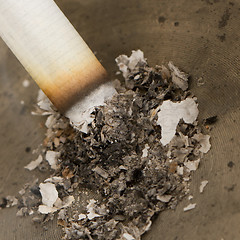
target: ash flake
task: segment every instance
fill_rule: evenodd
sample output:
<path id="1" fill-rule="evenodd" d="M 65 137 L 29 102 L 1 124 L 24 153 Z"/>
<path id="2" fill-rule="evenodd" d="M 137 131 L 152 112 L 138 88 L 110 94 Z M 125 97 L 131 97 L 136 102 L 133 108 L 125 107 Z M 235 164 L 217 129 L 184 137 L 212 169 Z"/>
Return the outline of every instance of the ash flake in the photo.
<path id="1" fill-rule="evenodd" d="M 203 193 L 205 187 L 207 186 L 208 182 L 207 180 L 203 180 L 201 183 L 200 187 L 199 188 L 200 193 Z"/>
<path id="2" fill-rule="evenodd" d="M 84 214 L 80 214 L 79 213 L 78 218 L 79 221 L 87 218 L 88 217 Z"/>
<path id="3" fill-rule="evenodd" d="M 55 170 L 59 167 L 57 165 L 57 160 L 60 155 L 60 154 L 59 152 L 51 151 L 47 151 L 46 154 L 46 159 L 51 167 L 51 168 Z"/>
<path id="4" fill-rule="evenodd" d="M 189 211 L 195 208 L 196 207 L 196 203 L 192 203 L 190 204 L 183 209 L 184 212 Z"/>
<path id="5" fill-rule="evenodd" d="M 157 124 L 161 125 L 162 131 L 162 135 L 161 142 L 164 146 L 170 142 L 173 138 L 176 132 L 176 128 L 180 120 L 182 119 L 187 123 L 192 124 L 197 118 L 198 114 L 198 110 L 196 102 L 192 98 L 188 98 L 180 102 L 175 103 L 169 100 L 163 102 L 163 103 L 160 108 L 160 112 L 158 113 L 158 117 Z"/>
<path id="6" fill-rule="evenodd" d="M 194 161 L 190 161 L 184 162 L 184 164 L 189 172 L 194 171 L 196 171 L 199 165 L 200 161 L 200 159 Z"/>
<path id="7" fill-rule="evenodd" d="M 135 238 L 131 235 L 127 233 L 124 233 L 123 236 L 124 240 L 135 240 Z"/>
<path id="8" fill-rule="evenodd" d="M 53 207 L 53 205 L 56 201 L 58 197 L 58 193 L 54 184 L 50 183 L 42 183 L 38 186 L 40 187 L 40 192 L 42 196 L 42 203 L 47 206 L 49 207 Z"/>
<path id="9" fill-rule="evenodd" d="M 37 159 L 33 161 L 32 161 L 27 165 L 23 168 L 25 168 L 29 170 L 30 171 L 34 170 L 35 168 L 39 166 L 39 165 L 43 160 L 42 156 L 40 154 Z"/>
<path id="10" fill-rule="evenodd" d="M 145 146 L 143 150 L 142 151 L 142 158 L 147 157 L 148 156 L 148 152 L 149 148 L 150 148 L 148 144 L 145 144 Z"/>
<path id="11" fill-rule="evenodd" d="M 88 212 L 87 216 L 89 220 L 91 220 L 97 217 L 100 217 L 100 215 L 95 212 L 95 210 L 96 204 L 95 206 L 96 200 L 92 199 L 88 202 L 90 203 L 87 205 L 87 212 Z"/>

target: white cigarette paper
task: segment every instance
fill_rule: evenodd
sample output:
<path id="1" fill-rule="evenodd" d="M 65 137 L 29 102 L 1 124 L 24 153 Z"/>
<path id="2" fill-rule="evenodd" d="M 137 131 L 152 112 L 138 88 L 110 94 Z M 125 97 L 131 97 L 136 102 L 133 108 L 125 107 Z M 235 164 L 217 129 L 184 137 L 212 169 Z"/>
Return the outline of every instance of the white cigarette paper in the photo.
<path id="1" fill-rule="evenodd" d="M 78 92 L 86 90 L 91 83 L 102 82 L 106 76 L 106 72 L 87 45 L 58 7 L 53 0 L 0 0 L 0 35 L 5 42 L 37 83 L 58 109 L 64 111 L 68 110 L 69 104 L 69 100 L 73 104 L 78 96 Z"/>

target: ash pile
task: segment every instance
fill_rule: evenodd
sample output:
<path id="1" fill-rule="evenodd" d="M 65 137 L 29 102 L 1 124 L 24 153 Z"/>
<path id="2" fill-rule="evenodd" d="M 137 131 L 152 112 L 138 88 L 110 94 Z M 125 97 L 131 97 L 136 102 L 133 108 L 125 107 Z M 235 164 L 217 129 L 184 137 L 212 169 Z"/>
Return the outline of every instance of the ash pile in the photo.
<path id="1" fill-rule="evenodd" d="M 47 161 L 55 173 L 43 183 L 39 185 L 40 196 L 39 205 L 29 209 L 49 217 L 57 213 L 58 224 L 62 226 L 64 233 L 64 239 L 94 239 L 101 240 L 124 239 L 140 239 L 143 234 L 150 229 L 153 217 L 166 209 L 175 209 L 178 203 L 189 192 L 189 182 L 191 178 L 191 172 L 197 169 L 204 154 L 210 150 L 209 135 L 202 134 L 202 128 L 197 121 L 198 113 L 197 99 L 188 89 L 188 76 L 170 62 L 167 67 L 163 66 L 149 67 L 142 52 L 138 50 L 132 52 L 132 56 L 121 55 L 116 60 L 117 64 L 125 79 L 125 83 L 115 82 L 117 93 L 103 106 L 97 106 L 91 113 L 90 120 L 87 124 L 87 131 L 80 131 L 71 127 L 66 119 L 53 109 L 43 97 L 39 99 L 39 107 L 43 109 L 37 112 L 43 115 L 49 115 L 46 122 L 47 130 L 42 157 L 35 167 L 39 167 Z"/>

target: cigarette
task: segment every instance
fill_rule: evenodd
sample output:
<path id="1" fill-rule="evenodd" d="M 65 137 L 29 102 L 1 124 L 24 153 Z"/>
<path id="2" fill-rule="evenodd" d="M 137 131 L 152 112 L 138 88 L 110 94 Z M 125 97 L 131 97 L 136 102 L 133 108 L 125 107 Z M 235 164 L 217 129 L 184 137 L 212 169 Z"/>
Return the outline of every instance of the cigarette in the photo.
<path id="1" fill-rule="evenodd" d="M 13 0 L 0 0 L 0 35 L 5 42 L 25 68 L 54 105 L 63 113 L 76 103 L 81 96 L 85 95 L 97 85 L 104 83 L 107 79 L 107 73 L 90 49 L 53 0 L 23 0 L 19 1 Z"/>

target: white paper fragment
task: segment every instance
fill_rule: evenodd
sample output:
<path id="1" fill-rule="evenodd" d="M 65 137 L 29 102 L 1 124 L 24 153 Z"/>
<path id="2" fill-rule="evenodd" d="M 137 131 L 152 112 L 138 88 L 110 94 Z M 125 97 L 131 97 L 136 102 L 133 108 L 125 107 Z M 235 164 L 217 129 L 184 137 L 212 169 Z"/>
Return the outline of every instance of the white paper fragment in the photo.
<path id="1" fill-rule="evenodd" d="M 64 178 L 55 176 L 53 177 L 51 177 L 44 180 L 45 184 L 46 182 L 55 183 L 62 183 L 64 180 Z"/>
<path id="2" fill-rule="evenodd" d="M 172 80 L 174 84 L 175 84 L 184 91 L 187 90 L 188 86 L 188 75 L 186 73 L 182 72 L 175 66 L 174 65 L 172 62 L 169 62 L 168 65 L 169 69 L 171 70 Z"/>
<path id="3" fill-rule="evenodd" d="M 78 219 L 79 221 L 86 218 L 87 216 L 84 214 L 79 214 Z"/>
<path id="4" fill-rule="evenodd" d="M 33 161 L 32 161 L 27 165 L 23 168 L 25 168 L 31 171 L 35 169 L 35 168 L 39 166 L 39 165 L 42 161 L 43 159 L 41 155 L 39 155 L 37 159 Z"/>
<path id="5" fill-rule="evenodd" d="M 92 198 L 87 206 L 87 212 L 88 212 L 87 216 L 89 220 L 91 220 L 95 218 L 96 217 L 100 217 L 100 215 L 95 213 L 95 206 L 96 200 L 93 199 Z"/>
<path id="6" fill-rule="evenodd" d="M 202 147 L 198 150 L 204 153 L 206 153 L 210 150 L 211 146 L 210 141 L 210 137 L 209 135 L 205 135 L 201 133 L 197 134 L 196 133 L 193 137 L 193 139 L 197 140 L 200 144 L 201 146 Z"/>
<path id="7" fill-rule="evenodd" d="M 25 104 L 24 100 L 21 100 L 20 103 L 22 105 L 24 105 Z"/>
<path id="8" fill-rule="evenodd" d="M 65 114 L 65 116 L 69 118 L 72 125 L 79 130 L 85 133 L 89 132 L 88 131 L 88 124 L 92 122 L 93 118 L 92 119 L 91 114 L 96 106 L 101 106 L 105 105 L 105 102 L 109 99 L 115 94 L 117 93 L 114 87 L 114 86 L 113 82 L 108 82 L 99 86 L 99 87 L 92 91 L 90 93 L 80 100 L 69 109 Z"/>
<path id="9" fill-rule="evenodd" d="M 58 198 L 58 193 L 54 184 L 50 183 L 40 183 L 39 188 L 40 186 L 40 191 L 42 198 L 42 203 L 47 206 L 49 207 L 53 207 L 53 205 L 56 201 Z"/>
<path id="10" fill-rule="evenodd" d="M 135 240 L 135 238 L 131 235 L 127 233 L 124 233 L 123 236 L 125 240 Z"/>
<path id="11" fill-rule="evenodd" d="M 47 214 L 55 212 L 59 209 L 58 208 L 46 206 L 47 205 L 39 205 L 38 210 L 41 214 Z"/>
<path id="12" fill-rule="evenodd" d="M 188 206 L 183 209 L 183 211 L 188 211 L 194 209 L 196 207 L 196 203 L 192 203 L 194 204 L 189 204 Z"/>
<path id="13" fill-rule="evenodd" d="M 47 151 L 46 154 L 46 159 L 51 167 L 52 169 L 56 170 L 58 168 L 57 163 L 58 158 L 60 155 L 60 153 L 59 152 L 51 151 Z"/>
<path id="14" fill-rule="evenodd" d="M 26 79 L 22 82 L 23 87 L 27 88 L 28 87 L 30 86 L 30 81 Z"/>
<path id="15" fill-rule="evenodd" d="M 43 110 L 51 112 L 53 112 L 52 107 L 51 108 L 52 104 L 51 102 L 41 89 L 39 89 L 37 100 L 38 101 L 37 105 Z"/>
<path id="16" fill-rule="evenodd" d="M 200 161 L 200 159 L 194 161 L 190 161 L 184 162 L 184 164 L 189 172 L 194 171 L 196 171 L 199 165 Z"/>
<path id="17" fill-rule="evenodd" d="M 150 148 L 148 144 L 145 144 L 145 146 L 143 150 L 142 151 L 142 158 L 149 156 L 148 155 L 148 149 Z"/>
<path id="18" fill-rule="evenodd" d="M 188 177 L 183 177 L 183 179 L 186 183 L 187 182 L 191 179 Z"/>
<path id="19" fill-rule="evenodd" d="M 203 180 L 201 183 L 200 187 L 199 188 L 200 193 L 203 193 L 204 188 L 205 188 L 208 183 L 208 181 L 207 180 Z"/>
<path id="20" fill-rule="evenodd" d="M 184 167 L 177 166 L 177 174 L 179 175 L 183 175 L 184 171 Z"/>
<path id="21" fill-rule="evenodd" d="M 47 214 L 55 212 L 59 210 L 59 209 L 66 208 L 72 205 L 72 204 L 75 200 L 73 196 L 69 196 L 65 197 L 62 201 L 61 199 L 57 197 L 56 201 L 54 202 L 54 206 L 50 207 L 52 206 L 47 206 L 46 204 L 42 205 L 39 206 L 38 211 L 43 214 Z M 52 201 L 53 203 L 53 200 Z"/>
<path id="22" fill-rule="evenodd" d="M 97 217 L 100 217 L 100 215 L 99 215 L 94 212 L 89 212 L 87 215 L 88 219 L 91 220 Z"/>
<path id="23" fill-rule="evenodd" d="M 191 98 L 186 98 L 186 99 L 180 102 L 175 103 L 169 100 L 165 101 L 164 101 L 160 108 L 160 112 L 158 112 L 158 118 L 157 122 L 161 127 L 162 131 L 162 135 L 161 142 L 164 146 L 170 142 L 174 136 L 176 132 L 176 128 L 180 120 L 181 119 L 182 119 L 187 123 L 192 124 L 197 118 L 199 112 L 198 109 L 196 102 Z"/>
<path id="24" fill-rule="evenodd" d="M 115 59 L 120 71 L 122 72 L 123 76 L 126 79 L 128 77 L 129 73 L 135 70 L 139 69 L 139 67 L 145 66 L 147 63 L 145 58 L 144 57 L 144 53 L 140 50 L 134 51 L 133 49 L 131 56 L 129 57 L 126 55 L 121 55 Z"/>
<path id="25" fill-rule="evenodd" d="M 47 121 L 46 119 L 45 126 L 48 128 L 52 128 L 54 124 L 55 124 L 57 120 L 53 114 L 49 116 L 48 115 Z"/>
<path id="26" fill-rule="evenodd" d="M 45 112 L 47 111 L 42 112 L 42 111 L 37 109 L 36 111 L 31 111 L 31 114 L 35 116 L 44 116 L 52 114 L 51 112 Z"/>
<path id="27" fill-rule="evenodd" d="M 172 198 L 172 195 L 161 195 L 163 196 L 157 195 L 157 200 L 158 200 L 165 203 L 169 202 Z"/>

